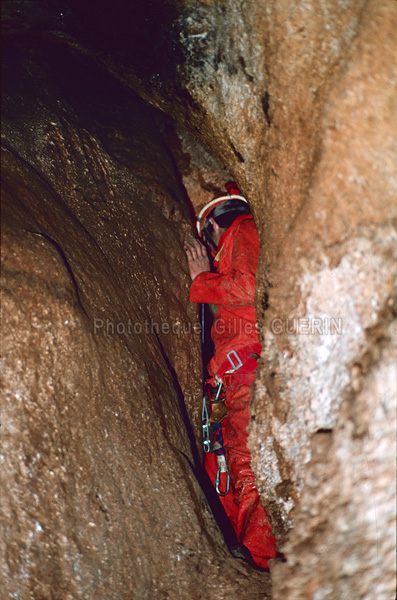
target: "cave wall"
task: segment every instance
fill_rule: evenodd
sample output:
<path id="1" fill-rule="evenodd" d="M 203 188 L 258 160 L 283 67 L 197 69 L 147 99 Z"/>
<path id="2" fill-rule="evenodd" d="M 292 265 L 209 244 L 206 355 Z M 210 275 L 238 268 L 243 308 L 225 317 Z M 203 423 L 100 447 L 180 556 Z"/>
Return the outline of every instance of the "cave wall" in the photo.
<path id="1" fill-rule="evenodd" d="M 262 245 L 257 281 L 257 311 L 264 351 L 253 393 L 250 445 L 261 496 L 288 562 L 272 565 L 273 598 L 353 599 L 395 598 L 395 455 L 396 377 L 395 355 L 396 275 L 396 99 L 397 4 L 391 0 L 309 0 L 299 3 L 274 0 L 248 2 L 149 2 L 138 11 L 134 2 L 127 6 L 116 0 L 111 5 L 94 3 L 53 3 L 63 11 L 44 12 L 45 36 L 55 45 L 63 43 L 102 64 L 123 85 L 172 117 L 210 150 L 238 183 L 252 206 Z M 222 169 L 210 160 L 181 128 L 169 134 L 162 125 L 162 139 L 194 200 L 204 188 L 208 194 L 220 184 Z M 204 174 L 204 185 L 197 186 L 193 164 Z M 14 14 L 10 31 L 22 29 Z M 183 166 L 185 153 L 192 155 L 190 167 Z M 172 364 L 177 354 L 166 348 Z M 164 286 L 161 298 L 168 298 L 168 286 Z M 167 199 L 163 208 L 171 216 Z"/>
<path id="2" fill-rule="evenodd" d="M 186 62 L 178 74 L 192 100 L 188 113 L 197 135 L 221 158 L 250 200 L 261 236 L 262 252 L 258 275 L 257 307 L 264 352 L 253 394 L 250 442 L 259 489 L 287 562 L 272 566 L 273 598 L 296 599 L 395 598 L 395 555 L 396 321 L 396 247 L 397 168 L 395 134 L 397 127 L 396 101 L 397 9 L 396 2 L 312 2 L 301 3 L 269 2 L 185 5 L 181 18 Z M 155 87 L 152 102 L 175 115 L 173 108 Z M 141 93 L 148 98 L 147 89 L 140 81 Z"/>
<path id="3" fill-rule="evenodd" d="M 173 8 L 167 28 L 179 66 L 173 69 L 166 53 L 160 61 L 129 73 L 103 48 L 100 58 L 117 77 L 138 91 L 140 95 L 178 120 L 219 157 L 250 201 L 263 244 L 258 272 L 257 308 L 264 353 L 253 395 L 250 443 L 258 485 L 287 562 L 272 567 L 274 598 L 391 598 L 395 596 L 395 464 L 396 368 L 392 358 L 395 354 L 396 274 L 396 101 L 397 4 L 392 1 L 308 1 L 299 4 L 279 1 L 233 2 L 222 3 L 186 2 Z"/>
<path id="4" fill-rule="evenodd" d="M 162 117 L 114 80 L 88 54 L 39 28 L 21 32 L 19 28 L 8 32 L 4 42 L 4 93 L 2 111 L 2 344 L 3 366 L 1 413 L 2 449 L 2 505 L 1 567 L 3 597 L 34 598 L 135 598 L 268 598 L 269 575 L 259 574 L 230 555 L 199 483 L 200 459 L 196 445 L 201 425 L 201 377 L 200 344 L 196 308 L 188 302 L 189 281 L 182 242 L 192 228 L 186 194 L 158 124 Z"/>

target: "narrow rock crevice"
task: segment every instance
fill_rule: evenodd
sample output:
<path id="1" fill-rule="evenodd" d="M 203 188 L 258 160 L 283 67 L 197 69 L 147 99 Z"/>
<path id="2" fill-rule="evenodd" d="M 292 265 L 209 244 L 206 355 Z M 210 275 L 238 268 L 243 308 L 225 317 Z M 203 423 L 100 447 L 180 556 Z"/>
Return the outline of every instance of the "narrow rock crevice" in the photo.
<path id="1" fill-rule="evenodd" d="M 396 275 L 396 112 L 395 108 L 397 4 L 392 0 L 317 4 L 268 1 L 211 3 L 150 0 L 146 2 L 3 1 L 2 204 L 2 515 L 1 566 L 6 596 L 22 598 L 191 599 L 387 600 L 395 597 Z M 235 179 L 252 208 L 261 243 L 256 296 L 258 328 L 263 350 L 252 391 L 249 445 L 258 489 L 277 538 L 279 558 L 270 564 L 270 574 L 258 572 L 228 552 L 234 536 L 202 468 L 201 441 L 202 354 L 197 307 L 188 301 L 190 284 L 183 244 L 201 207 L 224 190 L 225 181 Z"/>
<path id="2" fill-rule="evenodd" d="M 191 210 L 186 203 L 186 191 L 157 125 L 164 119 L 80 52 L 40 37 L 27 50 L 23 36 L 11 41 L 5 57 L 4 76 L 8 93 L 3 104 L 3 214 L 2 219 L 4 394 L 2 419 L 4 464 L 3 517 L 6 533 L 2 567 L 8 595 L 54 597 L 67 593 L 74 597 L 176 597 L 263 598 L 269 591 L 269 579 L 232 557 L 211 510 L 199 453 L 201 418 L 201 355 L 196 308 L 188 303 L 189 282 L 182 245 L 186 234 L 192 231 Z"/>

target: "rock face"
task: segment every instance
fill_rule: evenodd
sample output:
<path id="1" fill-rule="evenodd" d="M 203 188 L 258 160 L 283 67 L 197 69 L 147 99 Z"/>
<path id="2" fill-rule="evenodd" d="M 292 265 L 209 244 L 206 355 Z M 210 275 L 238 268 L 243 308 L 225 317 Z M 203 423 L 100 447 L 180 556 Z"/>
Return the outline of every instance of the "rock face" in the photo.
<path id="1" fill-rule="evenodd" d="M 273 598 L 386 599 L 395 597 L 395 503 L 396 367 L 395 363 L 396 267 L 396 231 L 397 166 L 395 146 L 397 119 L 395 102 L 397 5 L 393 2 L 333 3 L 303 3 L 256 2 L 246 6 L 232 2 L 222 6 L 190 4 L 181 18 L 184 27 L 182 36 L 185 61 L 178 74 L 190 96 L 192 108 L 183 120 L 222 159 L 251 202 L 263 243 L 262 260 L 258 273 L 257 307 L 264 348 L 262 367 L 253 393 L 251 439 L 254 467 L 265 507 L 270 513 L 279 544 L 288 561 L 273 567 Z M 151 101 L 175 115 L 173 108 L 153 87 Z M 148 98 L 147 87 L 133 83 Z"/>
<path id="2" fill-rule="evenodd" d="M 273 599 L 391 600 L 395 595 L 396 275 L 397 162 L 396 158 L 397 4 L 392 0 L 287 3 L 274 0 L 175 3 L 153 0 L 143 6 L 114 2 L 102 14 L 92 2 L 38 3 L 8 4 L 5 25 L 14 49 L 5 119 L 6 201 L 6 289 L 13 325 L 7 341 L 6 382 L 10 400 L 4 413 L 7 471 L 11 476 L 5 512 L 14 544 L 4 559 L 9 572 L 21 586 L 57 578 L 72 597 L 109 594 L 109 581 L 115 597 L 161 597 L 174 596 L 177 579 L 181 597 L 252 598 L 268 594 L 267 581 L 230 561 L 190 466 L 194 461 L 192 429 L 198 428 L 199 349 L 197 337 L 143 331 L 141 336 L 107 335 L 106 321 L 195 322 L 187 301 L 188 284 L 180 242 L 190 223 L 182 181 L 196 207 L 222 187 L 222 176 L 235 178 L 252 207 L 263 247 L 258 272 L 257 314 L 264 350 L 253 394 L 250 442 L 258 485 L 285 560 L 271 566 Z M 178 121 L 177 127 L 131 98 L 128 88 Z M 150 411 L 161 424 L 161 436 L 152 441 Z M 120 82 L 102 85 L 99 65 Z M 137 398 L 146 398 L 144 409 L 131 400 L 131 377 Z M 44 497 L 50 508 L 42 514 L 37 507 Z M 92 331 L 95 317 L 104 323 L 96 334 Z M 46 563 L 40 553 L 61 558 Z M 157 510 L 166 497 L 169 510 Z M 92 504 L 88 501 L 95 486 L 99 486 Z M 218 570 L 223 583 L 214 589 Z M 46 81 L 39 66 L 46 61 Z M 15 533 L 16 522 L 24 537 Z"/>
<path id="3" fill-rule="evenodd" d="M 2 306 L 3 310 L 2 449 L 2 593 L 9 598 L 203 598 L 268 598 L 269 575 L 256 572 L 231 557 L 203 492 L 195 437 L 200 431 L 201 370 L 196 308 L 188 303 L 189 283 L 182 244 L 191 224 L 183 189 L 156 123 L 160 117 L 103 72 L 91 58 L 40 33 L 27 40 L 17 33 L 6 38 L 4 75 L 7 92 L 3 105 L 3 195 Z"/>

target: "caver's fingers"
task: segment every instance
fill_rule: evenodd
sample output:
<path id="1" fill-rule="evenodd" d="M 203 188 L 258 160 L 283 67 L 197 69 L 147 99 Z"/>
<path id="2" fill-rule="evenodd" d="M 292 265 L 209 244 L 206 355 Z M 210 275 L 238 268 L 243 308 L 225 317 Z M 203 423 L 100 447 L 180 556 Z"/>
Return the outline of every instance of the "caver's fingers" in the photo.
<path id="1" fill-rule="evenodd" d="M 191 236 L 185 241 L 184 248 L 186 252 L 191 258 L 196 259 L 204 257 L 207 257 L 206 249 L 197 239 Z"/>
<path id="2" fill-rule="evenodd" d="M 197 241 L 199 247 L 198 251 L 201 255 L 201 256 L 206 258 L 208 257 L 206 248 L 201 242 Z"/>
<path id="3" fill-rule="evenodd" d="M 187 257 L 189 270 L 192 280 L 200 273 L 210 271 L 210 265 L 208 257 L 205 248 L 199 241 L 192 237 L 185 241 L 184 247 Z"/>

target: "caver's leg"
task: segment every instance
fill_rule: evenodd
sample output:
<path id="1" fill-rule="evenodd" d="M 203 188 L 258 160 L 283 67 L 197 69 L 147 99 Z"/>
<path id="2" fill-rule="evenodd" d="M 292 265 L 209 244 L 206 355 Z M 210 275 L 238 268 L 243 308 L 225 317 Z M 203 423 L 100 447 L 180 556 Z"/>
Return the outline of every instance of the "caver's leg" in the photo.
<path id="1" fill-rule="evenodd" d="M 249 421 L 250 386 L 241 386 L 235 389 L 227 389 L 226 402 L 228 413 L 223 426 L 224 444 L 235 503 L 238 507 L 237 521 L 235 527 L 239 541 L 249 549 L 257 565 L 264 568 L 268 566 L 267 559 L 276 557 L 276 539 L 271 533 L 271 527 L 266 513 L 261 503 L 255 484 L 255 478 L 250 465 L 251 458 L 247 445 L 247 429 Z"/>

